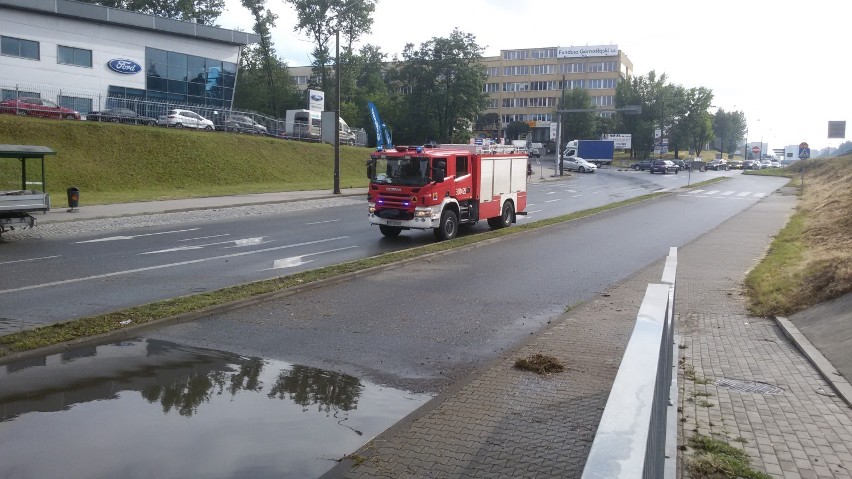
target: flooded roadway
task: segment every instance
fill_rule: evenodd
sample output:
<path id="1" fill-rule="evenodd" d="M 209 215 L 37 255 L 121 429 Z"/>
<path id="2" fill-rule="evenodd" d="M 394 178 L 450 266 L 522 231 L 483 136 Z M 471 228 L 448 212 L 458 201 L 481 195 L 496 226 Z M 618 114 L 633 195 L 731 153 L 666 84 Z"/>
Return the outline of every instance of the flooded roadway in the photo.
<path id="1" fill-rule="evenodd" d="M 245 477 L 317 477 L 334 466 L 336 460 L 356 449 L 430 399 L 431 395 L 415 394 L 366 382 L 353 376 L 272 360 L 188 347 L 162 340 L 142 339 L 89 348 L 8 364 L 0 372 L 0 478 L 143 478 L 195 477 L 216 478 Z"/>

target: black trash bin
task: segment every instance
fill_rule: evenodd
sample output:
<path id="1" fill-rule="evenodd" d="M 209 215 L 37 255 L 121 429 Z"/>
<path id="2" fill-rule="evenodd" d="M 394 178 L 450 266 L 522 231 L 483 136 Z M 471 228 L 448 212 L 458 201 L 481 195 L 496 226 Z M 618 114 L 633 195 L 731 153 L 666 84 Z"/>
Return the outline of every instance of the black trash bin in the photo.
<path id="1" fill-rule="evenodd" d="M 76 187 L 71 187 L 67 189 L 67 194 L 68 206 L 70 209 L 74 209 L 78 208 L 79 204 L 79 189 Z"/>

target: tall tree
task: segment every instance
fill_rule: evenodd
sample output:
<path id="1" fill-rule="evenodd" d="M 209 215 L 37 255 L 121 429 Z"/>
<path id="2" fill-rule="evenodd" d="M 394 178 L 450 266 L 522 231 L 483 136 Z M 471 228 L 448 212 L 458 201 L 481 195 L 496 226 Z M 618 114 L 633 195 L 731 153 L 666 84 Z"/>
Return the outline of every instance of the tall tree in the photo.
<path id="1" fill-rule="evenodd" d="M 275 53 L 271 38 L 271 30 L 275 25 L 277 15 L 265 8 L 265 4 L 266 0 L 241 0 L 241 4 L 251 12 L 255 21 L 253 28 L 254 32 L 260 36 L 259 49 L 263 69 L 266 74 L 268 91 L 274 94 L 268 96 L 269 103 L 268 107 L 278 115 L 279 111 L 276 99 L 275 75 L 273 73 L 273 64 L 275 60 Z"/>
<path id="2" fill-rule="evenodd" d="M 745 116 L 743 112 L 739 111 L 726 112 L 724 109 L 720 108 L 713 117 L 713 128 L 715 136 L 719 139 L 719 149 L 721 153 L 732 154 L 737 149 L 738 141 L 744 137 L 746 125 Z"/>
<path id="3" fill-rule="evenodd" d="M 596 114 L 592 112 L 572 112 L 572 113 L 562 113 L 562 137 L 563 143 L 577 139 L 584 139 L 593 138 L 595 134 L 596 122 Z M 586 90 L 577 88 L 578 89 L 563 90 L 561 101 L 562 107 L 559 109 L 592 109 L 591 99 Z"/>
<path id="4" fill-rule="evenodd" d="M 408 141 L 434 140 L 441 142 L 466 142 L 471 134 L 473 124 L 486 105 L 486 96 L 482 87 L 486 78 L 485 70 L 481 64 L 482 48 L 477 44 L 474 36 L 455 29 L 447 38 L 434 37 L 416 49 L 412 44 L 407 44 L 403 54 L 404 61 L 400 71 L 403 84 L 407 90 L 406 113 L 403 126 Z"/>
<path id="5" fill-rule="evenodd" d="M 313 57 L 313 74 L 318 80 L 318 84 L 310 85 L 326 92 L 326 98 L 333 98 L 331 84 L 331 67 L 334 57 L 331 51 L 337 32 L 341 35 L 348 52 L 352 54 L 352 46 L 361 36 L 370 32 L 373 21 L 371 16 L 375 9 L 376 0 L 284 0 L 295 9 L 298 21 L 293 30 L 308 35 L 314 44 Z M 341 68 L 346 67 L 341 63 Z"/>
<path id="6" fill-rule="evenodd" d="M 713 97 L 712 91 L 704 87 L 688 89 L 686 97 L 686 114 L 683 120 L 685 132 L 689 142 L 689 146 L 694 152 L 696 156 L 700 155 L 706 145 L 714 139 L 714 135 L 712 125 L 712 115 L 707 111 L 710 107 Z"/>

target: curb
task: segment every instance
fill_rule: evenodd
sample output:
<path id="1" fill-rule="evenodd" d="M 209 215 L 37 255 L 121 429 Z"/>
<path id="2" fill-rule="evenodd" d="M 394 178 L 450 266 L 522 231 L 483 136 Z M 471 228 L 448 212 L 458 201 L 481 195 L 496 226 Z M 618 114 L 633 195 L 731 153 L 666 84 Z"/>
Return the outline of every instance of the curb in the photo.
<path id="1" fill-rule="evenodd" d="M 849 407 L 852 407 L 852 386 L 836 369 L 812 344 L 798 329 L 790 320 L 784 317 L 776 317 L 775 320 L 784 334 L 816 368 L 822 377 L 826 380 Z"/>

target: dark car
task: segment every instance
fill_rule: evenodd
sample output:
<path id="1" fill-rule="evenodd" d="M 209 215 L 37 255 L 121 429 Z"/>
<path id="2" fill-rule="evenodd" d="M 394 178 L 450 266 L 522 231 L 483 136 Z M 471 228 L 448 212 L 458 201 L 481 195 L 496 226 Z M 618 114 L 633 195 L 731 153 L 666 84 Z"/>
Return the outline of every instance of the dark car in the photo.
<path id="1" fill-rule="evenodd" d="M 756 160 L 747 160 L 743 162 L 742 168 L 745 170 L 755 170 L 760 169 L 760 162 Z"/>
<path id="2" fill-rule="evenodd" d="M 705 171 L 706 163 L 702 160 L 696 158 L 685 162 L 686 164 L 686 168 L 691 171 Z"/>
<path id="3" fill-rule="evenodd" d="M 658 172 L 665 174 L 670 172 L 677 174 L 679 171 L 679 167 L 669 160 L 664 160 L 660 159 L 654 161 L 652 165 L 650 166 L 649 171 L 652 174 Z"/>
<path id="4" fill-rule="evenodd" d="M 716 159 L 711 161 L 704 167 L 708 170 L 712 169 L 716 171 L 722 170 L 726 171 L 729 170 L 729 166 L 726 160 L 722 159 Z"/>
<path id="5" fill-rule="evenodd" d="M 224 129 L 227 131 L 231 131 L 254 134 L 267 134 L 267 128 L 253 120 L 252 118 L 244 115 L 232 114 L 224 121 Z"/>
<path id="6" fill-rule="evenodd" d="M 643 160 L 633 164 L 629 167 L 636 171 L 641 171 L 650 169 L 651 166 L 655 160 L 653 159 L 646 159 L 648 160 Z"/>
<path id="7" fill-rule="evenodd" d="M 678 168 L 678 169 L 682 171 L 687 169 L 687 165 L 683 160 L 675 159 L 676 160 L 671 160 Z"/>
<path id="8" fill-rule="evenodd" d="M 122 108 L 114 108 L 112 109 L 105 109 L 98 111 L 91 112 L 86 115 L 86 119 L 90 121 L 101 121 L 154 126 L 157 122 L 156 118 L 140 115 L 133 110 Z"/>
<path id="9" fill-rule="evenodd" d="M 0 112 L 16 114 L 26 116 L 32 116 L 58 118 L 65 119 L 80 119 L 80 113 L 74 110 L 60 106 L 52 101 L 33 97 L 21 97 L 16 99 L 8 99 L 0 102 Z"/>

